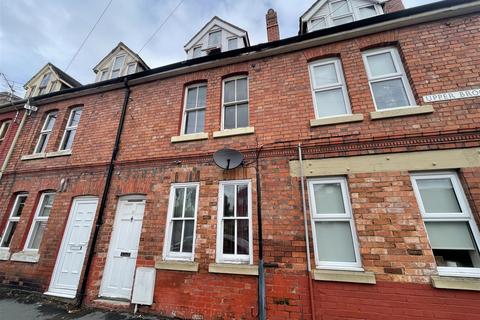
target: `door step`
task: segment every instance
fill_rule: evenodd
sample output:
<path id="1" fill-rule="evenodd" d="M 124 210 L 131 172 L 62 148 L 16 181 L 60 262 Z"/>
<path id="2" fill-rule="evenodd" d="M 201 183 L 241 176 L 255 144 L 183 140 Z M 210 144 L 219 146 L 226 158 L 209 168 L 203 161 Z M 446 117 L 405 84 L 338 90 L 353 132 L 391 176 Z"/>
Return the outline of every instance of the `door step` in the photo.
<path id="1" fill-rule="evenodd" d="M 125 299 L 105 298 L 101 297 L 103 298 L 95 299 L 93 302 L 96 304 L 98 304 L 106 306 L 128 307 L 130 307 L 131 303 L 130 301 Z"/>

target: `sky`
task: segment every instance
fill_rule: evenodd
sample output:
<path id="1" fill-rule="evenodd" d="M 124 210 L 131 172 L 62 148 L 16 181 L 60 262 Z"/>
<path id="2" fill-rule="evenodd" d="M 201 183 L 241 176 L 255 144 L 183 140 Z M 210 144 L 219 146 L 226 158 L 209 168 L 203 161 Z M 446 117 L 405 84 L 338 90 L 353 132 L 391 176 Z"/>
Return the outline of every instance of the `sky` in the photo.
<path id="1" fill-rule="evenodd" d="M 181 0 L 114 0 L 67 71 L 66 67 L 110 0 L 83 0 L 79 1 L 51 0 L 0 0 L 0 71 L 11 81 L 15 81 L 16 95 L 23 96 L 22 85 L 26 82 L 49 61 L 82 83 L 87 84 L 94 81 L 93 67 L 121 41 L 137 53 Z M 187 59 L 183 46 L 215 15 L 248 31 L 251 45 L 266 42 L 265 15 L 269 8 L 275 9 L 278 15 L 281 39 L 298 34 L 298 17 L 313 4 L 315 0 L 184 0 L 162 28 L 140 53 L 144 61 L 152 68 Z M 402 0 L 407 8 L 434 2 L 439 0 Z M 7 89 L 5 81 L 0 76 L 0 92 Z"/>

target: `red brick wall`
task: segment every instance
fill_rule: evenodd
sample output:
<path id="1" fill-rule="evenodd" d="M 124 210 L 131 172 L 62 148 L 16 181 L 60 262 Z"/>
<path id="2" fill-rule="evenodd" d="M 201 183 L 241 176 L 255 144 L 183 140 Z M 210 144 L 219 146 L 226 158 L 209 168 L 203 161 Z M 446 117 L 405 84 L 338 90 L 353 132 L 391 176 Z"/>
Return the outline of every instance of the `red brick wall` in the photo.
<path id="1" fill-rule="evenodd" d="M 404 5 L 402 1 L 403 0 L 390 0 L 386 2 L 384 6 L 384 11 L 385 13 L 389 13 L 402 10 L 405 9 Z"/>
<path id="2" fill-rule="evenodd" d="M 0 143 L 0 168 L 1 168 L 5 160 L 7 154 L 15 135 L 24 112 L 19 112 L 18 115 L 14 112 L 4 113 L 0 114 L 0 125 L 3 121 L 10 120 L 10 125 L 5 137 Z"/>

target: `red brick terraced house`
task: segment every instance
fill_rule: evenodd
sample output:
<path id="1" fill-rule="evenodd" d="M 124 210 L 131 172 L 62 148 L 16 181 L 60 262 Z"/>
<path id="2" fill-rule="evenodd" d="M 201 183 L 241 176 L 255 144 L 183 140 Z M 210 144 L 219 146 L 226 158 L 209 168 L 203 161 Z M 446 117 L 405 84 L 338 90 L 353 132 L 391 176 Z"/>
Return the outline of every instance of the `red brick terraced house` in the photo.
<path id="1" fill-rule="evenodd" d="M 125 62 L 141 58 L 117 55 L 105 64 L 107 80 L 42 95 L 0 107 L 0 119 L 24 120 L 0 181 L 0 282 L 5 286 L 33 290 L 90 306 L 131 310 L 137 302 L 141 312 L 191 319 L 480 319 L 480 236 L 479 232 L 480 188 L 480 1 L 448 0 L 405 10 L 399 1 L 319 0 L 300 17 L 300 35 L 281 40 L 275 11 L 267 12 L 268 42 L 251 46 L 246 31 L 215 16 L 185 47 L 188 61 L 132 73 Z M 237 168 L 222 169 L 214 163 L 212 154 L 225 148 L 237 150 L 245 158 Z M 138 292 L 146 302 L 138 302 Z"/>

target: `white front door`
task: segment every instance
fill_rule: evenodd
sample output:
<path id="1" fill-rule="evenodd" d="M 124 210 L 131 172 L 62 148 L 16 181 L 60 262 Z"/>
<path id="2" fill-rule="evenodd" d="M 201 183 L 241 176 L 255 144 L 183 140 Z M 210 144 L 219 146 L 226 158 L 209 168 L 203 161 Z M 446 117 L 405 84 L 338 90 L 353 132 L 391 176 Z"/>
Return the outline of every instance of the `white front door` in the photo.
<path id="1" fill-rule="evenodd" d="M 82 197 L 74 200 L 72 206 L 54 269 L 49 288 L 46 294 L 70 298 L 74 298 L 77 292 L 78 286 L 88 244 L 97 207 L 98 199 L 93 197 Z"/>
<path id="2" fill-rule="evenodd" d="M 144 198 L 133 197 L 120 198 L 117 208 L 106 264 L 104 271 L 100 292 L 100 296 L 114 298 L 130 299 L 132 289 L 142 225 L 144 212 L 145 202 Z"/>

